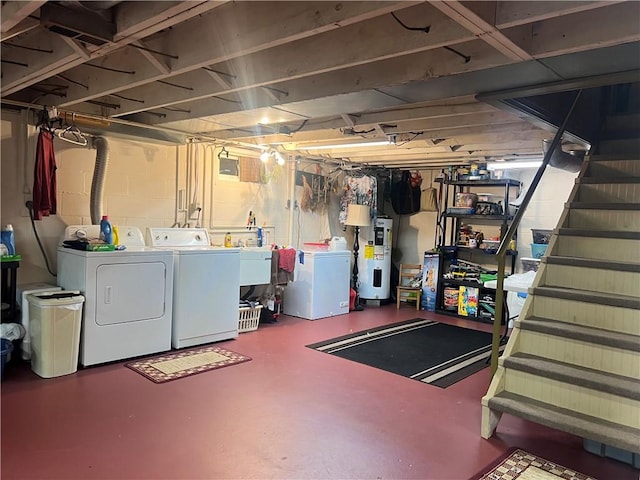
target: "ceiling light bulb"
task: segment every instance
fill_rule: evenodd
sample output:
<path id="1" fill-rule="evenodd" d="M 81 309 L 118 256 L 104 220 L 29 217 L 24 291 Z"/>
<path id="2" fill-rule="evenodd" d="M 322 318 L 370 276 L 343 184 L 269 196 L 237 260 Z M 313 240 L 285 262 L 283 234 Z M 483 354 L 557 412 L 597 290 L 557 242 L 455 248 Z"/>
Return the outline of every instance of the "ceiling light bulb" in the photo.
<path id="1" fill-rule="evenodd" d="M 277 164 L 281 166 L 285 164 L 285 160 L 283 156 L 278 152 L 275 152 L 275 159 L 276 157 Z"/>
<path id="2" fill-rule="evenodd" d="M 261 161 L 266 163 L 268 160 L 270 155 L 269 152 L 265 151 L 261 153 L 260 158 Z"/>

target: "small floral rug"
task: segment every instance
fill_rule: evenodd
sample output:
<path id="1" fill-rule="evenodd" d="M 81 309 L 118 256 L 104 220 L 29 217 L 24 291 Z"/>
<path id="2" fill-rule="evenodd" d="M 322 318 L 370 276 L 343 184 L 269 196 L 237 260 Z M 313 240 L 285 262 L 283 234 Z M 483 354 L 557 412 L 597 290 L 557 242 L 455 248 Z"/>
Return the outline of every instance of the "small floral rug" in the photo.
<path id="1" fill-rule="evenodd" d="M 195 349 L 172 352 L 160 356 L 133 361 L 125 364 L 125 366 L 146 377 L 156 383 L 161 383 L 186 377 L 215 369 L 250 361 L 250 357 L 216 346 L 206 346 Z"/>
<path id="2" fill-rule="evenodd" d="M 507 452 L 498 463 L 493 463 L 492 466 L 477 475 L 473 476 L 470 480 L 586 480 L 596 480 L 595 478 L 575 471 L 558 464 L 519 449 L 515 449 Z"/>

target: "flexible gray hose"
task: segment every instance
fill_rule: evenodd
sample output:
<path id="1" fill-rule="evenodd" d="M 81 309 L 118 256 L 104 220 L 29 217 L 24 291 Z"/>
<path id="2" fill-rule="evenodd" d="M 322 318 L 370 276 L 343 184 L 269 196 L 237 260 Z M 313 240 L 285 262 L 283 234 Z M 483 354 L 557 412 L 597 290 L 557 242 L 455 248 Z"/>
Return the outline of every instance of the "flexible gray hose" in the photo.
<path id="1" fill-rule="evenodd" d="M 93 139 L 93 145 L 96 149 L 96 158 L 90 196 L 90 212 L 92 224 L 96 225 L 99 224 L 103 214 L 103 195 L 109 157 L 109 148 L 106 138 L 100 136 Z"/>

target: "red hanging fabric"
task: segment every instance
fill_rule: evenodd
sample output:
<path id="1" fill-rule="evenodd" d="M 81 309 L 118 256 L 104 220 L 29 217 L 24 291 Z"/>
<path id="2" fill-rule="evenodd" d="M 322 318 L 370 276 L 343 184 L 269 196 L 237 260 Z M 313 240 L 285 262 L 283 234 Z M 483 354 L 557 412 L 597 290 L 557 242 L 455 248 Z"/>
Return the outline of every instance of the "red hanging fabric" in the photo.
<path id="1" fill-rule="evenodd" d="M 36 155 L 34 170 L 33 203 L 34 220 L 41 220 L 43 216 L 48 216 L 52 214 L 56 214 L 57 206 L 56 164 L 53 143 L 53 136 L 52 132 L 41 129 L 38 136 Z"/>

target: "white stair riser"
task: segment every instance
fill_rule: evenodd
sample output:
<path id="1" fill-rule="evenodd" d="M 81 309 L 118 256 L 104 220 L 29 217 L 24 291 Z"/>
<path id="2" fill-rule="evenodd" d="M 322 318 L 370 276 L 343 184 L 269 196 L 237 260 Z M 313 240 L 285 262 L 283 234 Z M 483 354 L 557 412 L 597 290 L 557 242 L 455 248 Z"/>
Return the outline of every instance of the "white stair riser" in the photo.
<path id="1" fill-rule="evenodd" d="M 546 269 L 545 286 L 551 286 L 566 287 L 598 292 L 626 295 L 636 295 L 640 294 L 640 273 L 634 272 L 620 271 L 564 265 L 554 264 L 547 264 Z"/>
<path id="2" fill-rule="evenodd" d="M 598 177 L 602 178 L 607 177 L 619 177 L 640 176 L 640 162 L 633 160 L 610 160 L 608 161 L 591 161 L 586 176 L 589 177 Z"/>
<path id="3" fill-rule="evenodd" d="M 587 203 L 640 203 L 640 184 L 630 183 L 612 183 L 610 184 L 583 184 L 579 186 L 577 201 Z"/>
<path id="4" fill-rule="evenodd" d="M 532 354 L 541 357 L 583 367 L 633 378 L 640 378 L 640 364 L 637 353 L 630 351 L 582 341 L 560 337 L 522 329 L 520 333 L 520 352 Z"/>
<path id="5" fill-rule="evenodd" d="M 505 390 L 517 394 L 536 400 L 611 422 L 636 428 L 640 428 L 640 402 L 635 400 L 547 378 L 547 377 L 511 369 L 507 369 L 505 379 Z"/>
<path id="6" fill-rule="evenodd" d="M 553 320 L 616 332 L 639 336 L 640 342 L 640 329 L 639 312 L 633 309 L 581 302 L 577 301 L 537 295 L 531 295 L 531 316 Z"/>
<path id="7" fill-rule="evenodd" d="M 605 230 L 614 230 L 640 232 L 640 211 L 635 211 L 583 209 L 571 209 L 568 218 L 568 227 L 580 229 Z"/>
<path id="8" fill-rule="evenodd" d="M 640 262 L 640 250 L 637 240 L 609 238 L 589 237 L 565 236 L 560 235 L 556 242 L 556 254 L 560 256 L 564 256 L 602 260 Z"/>

